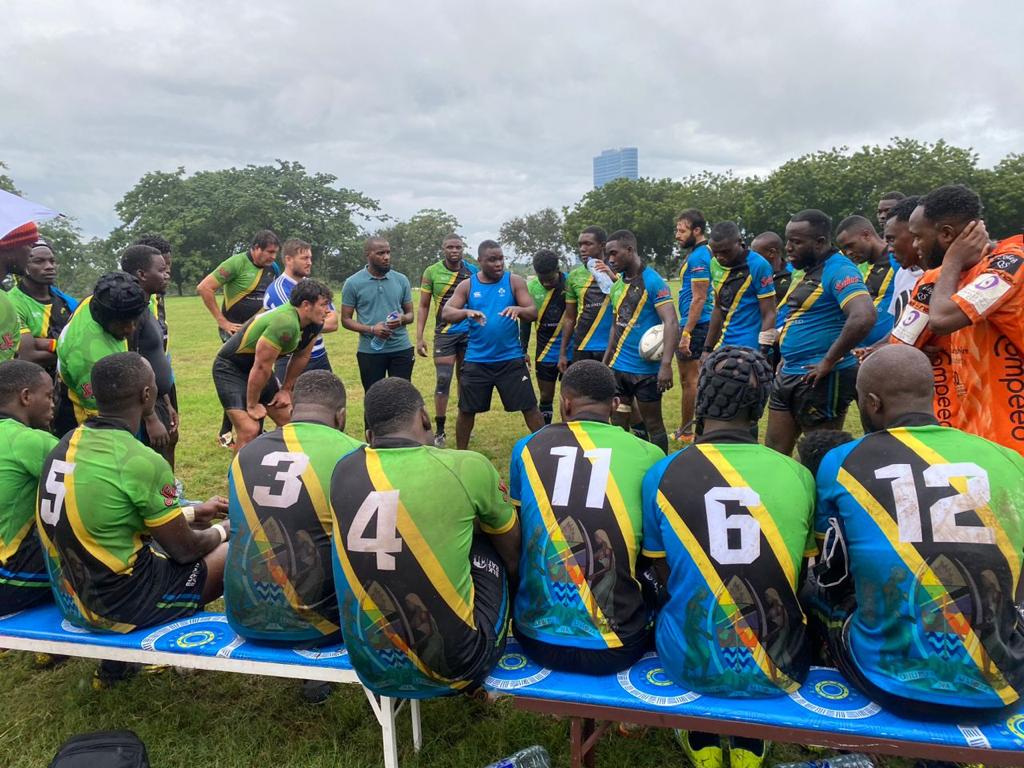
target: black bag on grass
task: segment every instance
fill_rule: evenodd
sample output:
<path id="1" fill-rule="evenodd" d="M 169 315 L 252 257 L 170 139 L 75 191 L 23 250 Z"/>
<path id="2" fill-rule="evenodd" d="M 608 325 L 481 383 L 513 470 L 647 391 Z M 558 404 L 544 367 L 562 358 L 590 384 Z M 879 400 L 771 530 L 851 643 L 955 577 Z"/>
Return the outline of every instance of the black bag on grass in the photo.
<path id="1" fill-rule="evenodd" d="M 150 768 L 147 752 L 144 744 L 134 732 L 127 730 L 94 732 L 73 737 L 64 743 L 50 764 L 50 768 Z"/>

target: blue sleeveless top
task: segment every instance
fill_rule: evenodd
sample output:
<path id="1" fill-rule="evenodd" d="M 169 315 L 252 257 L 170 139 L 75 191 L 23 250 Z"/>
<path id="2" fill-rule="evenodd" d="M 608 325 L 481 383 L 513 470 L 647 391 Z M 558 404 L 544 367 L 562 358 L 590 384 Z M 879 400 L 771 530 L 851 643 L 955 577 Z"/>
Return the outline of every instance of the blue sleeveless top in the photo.
<path id="1" fill-rule="evenodd" d="M 525 357 L 520 341 L 518 323 L 510 318 L 498 316 L 503 309 L 517 304 L 511 284 L 511 273 L 506 271 L 497 283 L 482 283 L 478 272 L 470 278 L 469 296 L 465 308 L 482 312 L 486 318 L 486 324 L 482 326 L 471 319 L 469 323 L 469 340 L 465 361 L 476 363 L 497 363 Z"/>

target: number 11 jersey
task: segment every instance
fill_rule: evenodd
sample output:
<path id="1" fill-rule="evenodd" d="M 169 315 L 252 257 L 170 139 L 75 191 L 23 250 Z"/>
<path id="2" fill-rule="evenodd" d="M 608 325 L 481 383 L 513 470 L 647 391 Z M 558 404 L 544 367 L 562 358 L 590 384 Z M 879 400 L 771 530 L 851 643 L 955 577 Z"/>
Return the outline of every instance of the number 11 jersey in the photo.
<path id="1" fill-rule="evenodd" d="M 661 461 L 646 476 L 643 487 L 644 540 L 642 553 L 652 558 L 665 558 L 670 569 L 668 588 L 670 598 L 657 617 L 656 644 L 667 675 L 679 685 L 698 692 L 725 697 L 751 698 L 785 694 L 797 689 L 806 676 L 809 664 L 805 640 L 806 619 L 796 596 L 803 556 L 812 553 L 815 488 L 810 472 L 790 458 L 751 441 L 748 434 L 718 433 Z"/>

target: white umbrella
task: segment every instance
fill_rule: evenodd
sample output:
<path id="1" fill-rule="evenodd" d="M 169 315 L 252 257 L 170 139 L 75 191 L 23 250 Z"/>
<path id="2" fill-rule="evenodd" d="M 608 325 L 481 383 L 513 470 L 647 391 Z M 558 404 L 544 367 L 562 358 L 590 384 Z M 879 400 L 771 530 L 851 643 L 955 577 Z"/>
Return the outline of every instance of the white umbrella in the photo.
<path id="1" fill-rule="evenodd" d="M 56 217 L 62 214 L 40 204 L 29 201 L 7 191 L 0 190 L 0 238 L 17 228 L 31 221 L 38 222 Z"/>

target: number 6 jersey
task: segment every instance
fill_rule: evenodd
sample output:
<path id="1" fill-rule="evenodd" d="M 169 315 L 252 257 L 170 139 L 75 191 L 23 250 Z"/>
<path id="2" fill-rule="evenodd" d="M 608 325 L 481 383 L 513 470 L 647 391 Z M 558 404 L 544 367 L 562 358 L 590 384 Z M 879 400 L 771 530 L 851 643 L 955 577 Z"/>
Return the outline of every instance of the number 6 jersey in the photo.
<path id="1" fill-rule="evenodd" d="M 872 684 L 899 697 L 960 707 L 995 708 L 1017 701 L 1024 684 L 1024 634 L 1019 613 L 1021 561 L 1024 542 L 1024 460 L 1019 454 L 982 438 L 954 429 L 938 426 L 929 414 L 912 414 L 905 420 L 915 426 L 897 426 L 843 445 L 827 454 L 818 470 L 819 502 L 816 523 L 817 534 L 823 538 L 832 518 L 837 520 L 846 542 L 858 606 L 849 619 L 849 644 L 853 662 Z"/>
<path id="2" fill-rule="evenodd" d="M 644 542 L 642 552 L 652 558 L 665 558 L 670 569 L 668 588 L 670 597 L 657 618 L 656 643 L 666 674 L 678 684 L 692 690 L 722 697 L 765 697 L 795 691 L 805 678 L 810 663 L 805 644 L 806 619 L 796 597 L 803 556 L 813 550 L 814 481 L 807 470 L 788 457 L 751 441 L 750 434 L 720 431 L 700 437 L 697 443 L 657 463 L 643 481 Z"/>

